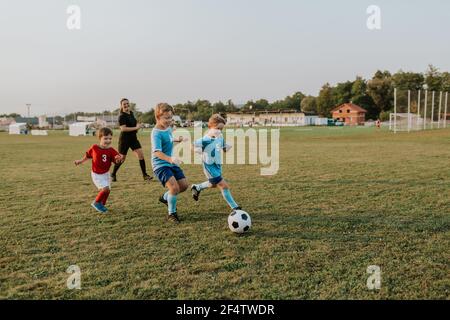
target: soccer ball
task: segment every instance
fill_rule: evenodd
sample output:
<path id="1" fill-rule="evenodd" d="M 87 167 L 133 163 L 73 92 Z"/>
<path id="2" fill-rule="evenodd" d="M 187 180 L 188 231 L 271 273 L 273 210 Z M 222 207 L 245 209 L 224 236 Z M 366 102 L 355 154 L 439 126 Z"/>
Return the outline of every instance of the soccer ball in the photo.
<path id="1" fill-rule="evenodd" d="M 229 215 L 228 220 L 228 224 L 231 231 L 235 233 L 241 234 L 247 232 L 251 227 L 251 220 L 250 215 L 246 212 L 242 210 L 233 210 L 233 212 Z"/>

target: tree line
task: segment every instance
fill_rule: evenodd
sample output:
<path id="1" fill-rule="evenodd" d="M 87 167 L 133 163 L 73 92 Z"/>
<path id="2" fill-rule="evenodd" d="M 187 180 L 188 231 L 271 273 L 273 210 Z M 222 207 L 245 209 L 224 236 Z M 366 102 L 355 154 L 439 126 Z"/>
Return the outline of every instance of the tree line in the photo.
<path id="1" fill-rule="evenodd" d="M 230 100 L 226 103 L 218 102 L 212 103 L 207 100 L 201 100 L 174 105 L 176 114 L 187 120 L 199 120 L 206 121 L 211 114 L 241 111 L 246 112 L 284 110 L 295 110 L 327 117 L 331 116 L 330 111 L 338 105 L 351 102 L 360 106 L 367 110 L 366 119 L 380 119 L 384 120 L 389 117 L 389 113 L 393 111 L 394 103 L 394 88 L 405 91 L 410 90 L 422 90 L 450 92 L 450 73 L 442 71 L 430 64 L 428 69 L 422 73 L 399 71 L 393 74 L 388 71 L 379 70 L 368 80 L 358 76 L 352 81 L 341 82 L 333 86 L 328 83 L 322 86 L 318 96 L 306 95 L 299 91 L 281 100 L 270 102 L 265 99 L 247 101 L 243 106 L 237 106 Z M 154 114 L 151 110 L 141 114 L 141 119 L 148 123 L 154 123 Z"/>
<path id="2" fill-rule="evenodd" d="M 426 89 L 430 91 L 439 91 L 450 92 L 450 73 L 442 71 L 430 64 L 428 69 L 422 73 L 399 71 L 393 74 L 388 71 L 379 70 L 368 80 L 358 76 L 352 81 L 341 82 L 333 86 L 328 83 L 324 84 L 317 96 L 307 95 L 299 91 L 281 100 L 270 102 L 265 99 L 247 101 L 244 105 L 235 105 L 231 99 L 224 103 L 220 101 L 213 103 L 207 100 L 198 100 L 194 102 L 179 103 L 174 105 L 175 113 L 185 120 L 195 121 L 196 120 L 207 121 L 210 116 L 215 113 L 225 113 L 241 111 L 246 112 L 285 110 L 295 110 L 327 117 L 331 117 L 330 110 L 341 104 L 351 102 L 360 106 L 367 110 L 366 119 L 386 119 L 394 107 L 394 88 L 405 91 Z M 155 120 L 153 107 L 148 111 L 140 111 L 134 102 L 129 104 L 139 122 L 154 124 Z M 100 113 L 93 113 L 79 112 L 66 115 L 67 120 L 74 119 L 78 116 L 95 116 L 104 115 L 117 117 L 119 113 L 118 108 L 111 112 L 107 110 Z"/>

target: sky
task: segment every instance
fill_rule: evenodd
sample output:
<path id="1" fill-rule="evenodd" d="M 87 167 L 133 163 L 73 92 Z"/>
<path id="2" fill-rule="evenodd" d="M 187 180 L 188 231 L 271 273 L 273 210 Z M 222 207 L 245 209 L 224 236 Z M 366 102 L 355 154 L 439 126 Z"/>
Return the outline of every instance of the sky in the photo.
<path id="1" fill-rule="evenodd" d="M 116 109 L 122 96 L 138 104 L 140 111 L 147 111 L 161 101 L 173 104 L 205 98 L 213 102 L 231 99 L 237 104 L 262 98 L 273 101 L 299 91 L 316 96 L 325 82 L 332 84 L 353 79 L 358 75 L 369 78 L 378 70 L 424 72 L 430 63 L 445 71 L 450 71 L 450 1 L 444 0 L 343 0 L 339 1 L 325 0 L 308 1 L 297 0 L 40 0 L 0 0 L 0 114 L 13 112 L 26 115 L 26 103 L 31 104 L 31 115 L 61 115 L 76 111 L 97 112 Z M 369 30 L 366 23 L 370 15 L 366 11 L 371 4 L 380 7 L 381 30 Z M 70 30 L 67 26 L 69 15 L 66 10 L 71 4 L 80 7 L 80 29 Z"/>

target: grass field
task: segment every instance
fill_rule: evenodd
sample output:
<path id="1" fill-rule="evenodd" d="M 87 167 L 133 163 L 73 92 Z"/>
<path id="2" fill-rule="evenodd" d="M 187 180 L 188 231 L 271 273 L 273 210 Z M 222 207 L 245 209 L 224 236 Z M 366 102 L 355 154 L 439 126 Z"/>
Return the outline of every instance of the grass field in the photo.
<path id="1" fill-rule="evenodd" d="M 0 173 L 0 298 L 65 299 L 450 299 L 450 130 L 394 134 L 369 128 L 314 128 L 313 130 L 285 129 L 281 130 L 280 169 L 276 176 L 264 177 L 259 174 L 260 165 L 225 165 L 224 175 L 230 183 L 235 198 L 253 218 L 252 233 L 238 237 L 229 231 L 226 220 L 229 210 L 217 190 L 206 190 L 196 204 L 188 191 L 179 197 L 178 210 L 184 221 L 179 226 L 165 222 L 166 209 L 156 201 L 163 190 L 159 182 L 143 184 L 137 160 L 130 154 L 118 175 L 119 182 L 114 184 L 109 202 L 110 215 L 99 215 L 89 205 L 96 193 L 90 178 L 90 162 L 78 169 L 72 164 L 96 140 L 92 137 L 73 138 L 61 133 L 50 132 L 49 137 L 0 135 L 1 160 Z M 381 290 L 370 291 L 366 286 L 368 265 L 379 265 L 382 272 Z M 66 270 L 72 264 L 81 268 L 81 290 L 68 290 Z M 190 182 L 205 181 L 200 165 L 183 165 L 184 170 Z M 149 135 L 139 136 L 147 156 L 150 152 Z M 113 143 L 117 147 L 117 134 Z"/>

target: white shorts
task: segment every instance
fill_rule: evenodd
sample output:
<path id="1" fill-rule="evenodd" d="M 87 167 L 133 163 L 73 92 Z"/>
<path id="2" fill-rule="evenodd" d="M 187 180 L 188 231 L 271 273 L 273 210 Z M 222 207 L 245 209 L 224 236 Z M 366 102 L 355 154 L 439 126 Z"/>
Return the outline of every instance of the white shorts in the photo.
<path id="1" fill-rule="evenodd" d="M 102 189 L 106 187 L 110 187 L 111 181 L 110 175 L 109 172 L 103 174 L 99 174 L 92 172 L 91 171 L 91 175 L 93 182 L 98 189 Z"/>

